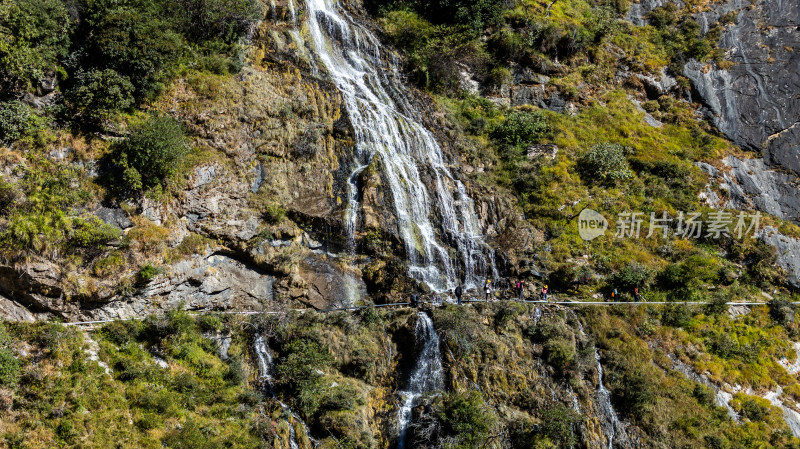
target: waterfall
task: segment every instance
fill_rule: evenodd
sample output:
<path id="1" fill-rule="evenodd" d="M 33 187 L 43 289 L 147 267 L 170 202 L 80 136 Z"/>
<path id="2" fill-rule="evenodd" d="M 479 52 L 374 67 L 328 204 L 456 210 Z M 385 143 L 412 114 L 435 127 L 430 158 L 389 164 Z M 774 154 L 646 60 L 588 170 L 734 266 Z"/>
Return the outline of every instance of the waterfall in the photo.
<path id="1" fill-rule="evenodd" d="M 274 362 L 273 357 L 264 339 L 261 335 L 257 335 L 254 342 L 254 349 L 257 359 L 259 371 L 259 379 L 264 381 L 266 390 L 270 397 L 276 399 L 285 413 L 302 426 L 304 433 L 314 445 L 314 441 L 311 437 L 308 427 L 304 420 L 298 415 L 286 404 L 278 399 L 275 394 L 273 388 L 273 383 L 274 379 L 272 373 Z M 286 419 L 289 431 L 289 443 L 291 449 L 299 449 L 296 431 L 291 421 Z"/>
<path id="2" fill-rule="evenodd" d="M 423 394 L 436 392 L 444 389 L 443 371 L 441 359 L 439 338 L 434 328 L 431 318 L 426 313 L 419 311 L 415 331 L 416 346 L 419 350 L 419 354 L 405 390 L 401 391 L 403 403 L 399 411 L 399 429 L 397 449 L 405 449 L 407 432 L 412 416 L 412 411 L 417 401 Z"/>
<path id="3" fill-rule="evenodd" d="M 617 438 L 623 442 L 627 441 L 627 436 L 624 425 L 619 419 L 615 411 L 611 402 L 610 393 L 603 384 L 603 370 L 596 347 L 594 353 L 598 375 L 598 387 L 596 393 L 596 397 L 598 405 L 602 414 L 603 424 L 602 422 L 604 432 L 608 440 L 608 449 L 613 449 L 614 445 L 614 439 Z"/>
<path id="4" fill-rule="evenodd" d="M 423 126 L 421 115 L 408 99 L 408 88 L 402 84 L 396 57 L 392 54 L 382 54 L 380 42 L 370 31 L 360 25 L 333 0 L 306 0 L 306 19 L 313 57 L 326 72 L 341 93 L 355 133 L 355 167 L 348 179 L 347 239 L 354 244 L 358 210 L 357 179 L 364 166 L 375 163 L 382 171 L 382 178 L 391 193 L 399 236 L 403 241 L 410 266 L 408 274 L 437 291 L 453 289 L 462 278 L 467 287 L 477 287 L 485 276 L 496 275 L 492 252 L 484 243 L 472 201 L 466 193 L 464 185 L 453 177 L 446 166 L 442 151 L 432 133 Z"/>

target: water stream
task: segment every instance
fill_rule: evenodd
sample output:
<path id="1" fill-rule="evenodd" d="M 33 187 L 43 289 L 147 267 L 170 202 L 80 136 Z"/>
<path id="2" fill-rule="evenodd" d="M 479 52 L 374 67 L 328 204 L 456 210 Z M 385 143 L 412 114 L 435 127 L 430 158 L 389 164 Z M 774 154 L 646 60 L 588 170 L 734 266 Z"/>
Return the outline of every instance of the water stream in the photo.
<path id="1" fill-rule="evenodd" d="M 594 353 L 598 375 L 598 387 L 596 393 L 596 398 L 602 420 L 602 424 L 605 435 L 608 441 L 608 449 L 613 449 L 615 438 L 623 442 L 627 440 L 627 435 L 624 424 L 620 421 L 616 412 L 611 402 L 610 393 L 603 384 L 603 370 L 596 347 Z"/>
<path id="2" fill-rule="evenodd" d="M 303 419 L 298 415 L 286 404 L 278 399 L 273 390 L 273 377 L 272 372 L 274 364 L 274 359 L 264 339 L 261 335 L 257 335 L 254 342 L 254 351 L 257 357 L 259 372 L 259 379 L 263 381 L 266 390 L 269 396 L 277 400 L 285 414 L 292 418 L 296 423 L 301 425 L 305 434 L 312 443 L 314 445 L 307 425 Z M 294 424 L 287 417 L 286 421 L 289 431 L 289 442 L 291 449 L 300 449 Z"/>
<path id="3" fill-rule="evenodd" d="M 434 328 L 431 318 L 424 312 L 420 311 L 415 329 L 416 346 L 418 350 L 418 357 L 405 390 L 401 391 L 403 402 L 399 412 L 399 430 L 397 444 L 397 449 L 405 449 L 408 427 L 411 422 L 413 409 L 422 395 L 441 391 L 444 387 L 443 370 L 441 358 L 439 337 Z"/>
<path id="4" fill-rule="evenodd" d="M 341 92 L 355 135 L 355 165 L 349 178 L 347 223 L 348 241 L 354 241 L 359 207 L 357 189 L 359 175 L 365 165 L 375 164 L 381 174 L 381 179 L 391 194 L 399 235 L 404 243 L 411 276 L 427 284 L 436 291 L 453 289 L 462 279 L 467 287 L 480 286 L 483 278 L 495 275 L 494 256 L 483 240 L 473 204 L 463 184 L 452 176 L 445 162 L 442 150 L 431 132 L 422 125 L 422 116 L 409 99 L 409 88 L 402 83 L 397 61 L 393 54 L 384 54 L 377 38 L 355 20 L 335 0 L 306 0 L 306 20 L 313 56 Z"/>

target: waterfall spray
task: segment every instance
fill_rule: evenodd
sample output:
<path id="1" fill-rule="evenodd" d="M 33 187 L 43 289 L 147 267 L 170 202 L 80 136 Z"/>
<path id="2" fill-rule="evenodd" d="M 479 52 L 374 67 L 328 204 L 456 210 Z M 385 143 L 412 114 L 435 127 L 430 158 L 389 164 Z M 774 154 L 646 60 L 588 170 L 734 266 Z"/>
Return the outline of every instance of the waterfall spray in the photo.
<path id="1" fill-rule="evenodd" d="M 406 389 L 401 392 L 403 402 L 399 412 L 399 428 L 397 448 L 402 449 L 406 448 L 406 440 L 408 427 L 411 421 L 413 408 L 417 403 L 418 399 L 424 394 L 440 391 L 444 388 L 443 371 L 441 358 L 439 337 L 434 328 L 431 318 L 425 313 L 420 310 L 415 330 L 416 347 L 420 350 Z"/>
<path id="2" fill-rule="evenodd" d="M 259 373 L 259 379 L 264 382 L 267 393 L 273 398 L 277 400 L 284 412 L 302 426 L 306 435 L 313 444 L 314 440 L 311 437 L 307 424 L 286 404 L 278 399 L 275 394 L 273 388 L 273 383 L 274 379 L 272 373 L 274 362 L 273 357 L 264 339 L 261 335 L 257 335 L 254 342 L 253 348 L 257 358 Z M 289 431 L 289 443 L 291 449 L 299 449 L 296 432 L 294 426 L 290 420 L 286 419 Z"/>
<path id="3" fill-rule="evenodd" d="M 375 163 L 391 193 L 399 235 L 405 246 L 410 275 L 438 291 L 453 289 L 462 278 L 468 288 L 481 285 L 482 278 L 495 275 L 493 253 L 483 241 L 473 204 L 462 183 L 452 176 L 445 163 L 442 150 L 433 135 L 422 124 L 421 114 L 408 99 L 408 88 L 401 83 L 396 58 L 382 54 L 379 41 L 370 31 L 360 25 L 333 0 L 306 0 L 306 22 L 311 39 L 310 46 L 313 56 L 335 84 L 341 93 L 355 133 L 355 167 L 348 178 L 348 206 L 346 220 L 347 240 L 354 245 L 359 205 L 357 191 L 358 176 L 365 166 Z"/>

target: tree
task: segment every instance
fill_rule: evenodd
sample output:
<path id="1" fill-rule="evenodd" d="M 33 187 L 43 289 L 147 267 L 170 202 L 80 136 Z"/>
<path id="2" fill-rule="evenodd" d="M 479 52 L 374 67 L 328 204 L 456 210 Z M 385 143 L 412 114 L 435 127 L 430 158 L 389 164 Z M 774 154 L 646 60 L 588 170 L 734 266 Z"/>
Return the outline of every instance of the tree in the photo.
<path id="1" fill-rule="evenodd" d="M 116 145 L 114 163 L 122 174 L 124 185 L 123 190 L 132 191 L 148 190 L 155 187 L 163 186 L 178 170 L 178 164 L 187 151 L 187 144 L 182 124 L 170 116 L 151 116 L 148 120 L 132 129 L 130 137 Z"/>

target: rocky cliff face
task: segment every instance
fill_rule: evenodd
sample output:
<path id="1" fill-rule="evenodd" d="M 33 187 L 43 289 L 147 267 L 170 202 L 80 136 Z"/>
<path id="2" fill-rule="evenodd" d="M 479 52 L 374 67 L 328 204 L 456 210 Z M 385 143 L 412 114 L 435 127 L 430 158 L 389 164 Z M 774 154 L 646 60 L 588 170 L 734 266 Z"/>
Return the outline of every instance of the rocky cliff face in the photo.
<path id="1" fill-rule="evenodd" d="M 254 310 L 287 301 L 320 309 L 367 299 L 384 300 L 419 285 L 409 274 L 393 196 L 378 157 L 353 180 L 350 175 L 356 165 L 354 128 L 340 92 L 311 55 L 307 37 L 293 20 L 287 4 L 280 2 L 267 10 L 265 20 L 256 28 L 249 51 L 250 62 L 237 77 L 194 76 L 176 82 L 153 108 L 179 118 L 191 130 L 199 161 L 177 185 L 177 193 L 159 201 L 146 198 L 135 204 L 98 208 L 93 213 L 103 221 L 135 238 L 137 244 L 121 249 L 127 259 L 160 267 L 153 277 L 144 280 L 129 266 L 120 267 L 112 277 L 98 275 L 88 265 L 65 271 L 62 259 L 42 257 L 7 263 L 0 274 L 9 317 L 58 316 L 73 320 L 133 317 L 181 306 L 194 310 Z M 512 200 L 472 183 L 456 168 L 456 176 L 464 181 L 465 194 L 481 199 L 475 202 L 478 224 L 487 240 L 500 249 L 497 255 L 501 268 L 512 269 L 526 257 L 517 243 L 533 235 L 529 225 L 519 218 Z M 433 129 L 450 165 L 457 167 L 456 142 L 448 134 L 449 125 L 424 95 L 410 88 L 403 99 L 418 107 L 426 127 Z M 346 222 L 351 181 L 360 200 L 356 230 L 349 242 Z M 428 186 L 436 184 L 434 173 L 426 169 L 420 172 Z"/>
<path id="2" fill-rule="evenodd" d="M 706 34 L 712 25 L 721 21 L 725 23 L 719 42 L 731 66 L 721 67 L 713 63 L 701 63 L 692 59 L 684 65 L 683 74 L 692 81 L 692 99 L 703 103 L 703 114 L 727 137 L 742 148 L 756 153 L 756 159 L 748 160 L 730 156 L 724 162 L 723 170 L 719 171 L 709 166 L 704 167 L 726 194 L 726 199 L 712 202 L 716 207 L 730 207 L 743 210 L 758 210 L 796 223 L 800 217 L 800 179 L 800 143 L 800 66 L 800 11 L 795 3 L 778 0 L 763 0 L 756 2 L 732 0 L 695 10 L 695 17 Z M 788 272 L 792 283 L 797 286 L 798 267 L 785 257 L 786 243 L 794 239 L 780 235 L 781 244 L 774 238 L 764 238 L 779 249 L 781 266 Z M 645 25 L 647 12 L 666 3 L 662 1 L 644 1 L 631 6 L 628 17 L 634 24 Z"/>

